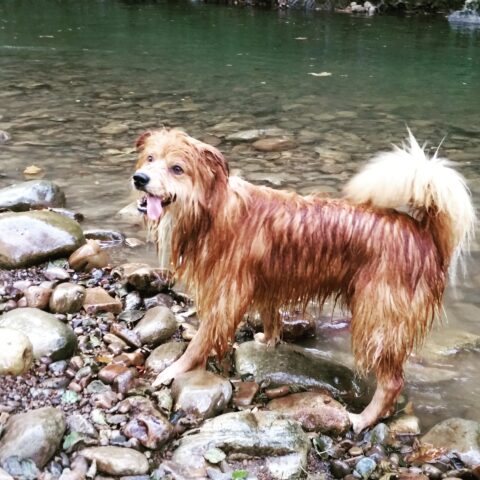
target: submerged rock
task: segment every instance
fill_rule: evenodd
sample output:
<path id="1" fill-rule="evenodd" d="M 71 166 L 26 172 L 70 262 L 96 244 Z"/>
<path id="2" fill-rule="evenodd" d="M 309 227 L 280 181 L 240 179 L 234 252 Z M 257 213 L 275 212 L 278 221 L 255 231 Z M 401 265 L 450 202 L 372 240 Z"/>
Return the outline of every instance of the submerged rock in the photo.
<path id="1" fill-rule="evenodd" d="M 63 323 L 52 314 L 33 308 L 28 308 L 15 309 L 0 316 L 0 327 L 6 327 L 18 330 L 26 335 L 29 339 L 33 347 L 33 355 L 35 359 L 45 356 L 49 356 L 54 360 L 66 359 L 72 356 L 77 346 L 77 339 L 71 327 Z"/>
<path id="2" fill-rule="evenodd" d="M 178 448 L 174 451 L 171 462 L 166 462 L 166 468 L 172 467 L 188 478 L 205 478 L 208 465 L 205 454 L 213 448 L 218 448 L 233 457 L 238 454 L 245 458 L 260 457 L 269 474 L 274 478 L 291 479 L 298 478 L 306 467 L 307 457 L 310 446 L 310 441 L 298 422 L 284 418 L 276 413 L 263 411 L 254 412 L 240 412 L 228 413 L 207 421 L 197 430 L 193 433 L 185 436 L 180 440 Z"/>
<path id="3" fill-rule="evenodd" d="M 9 328 L 0 328 L 0 375 L 20 375 L 26 372 L 31 367 L 33 360 L 33 347 L 28 337 L 23 333 L 21 331 Z"/>
<path id="4" fill-rule="evenodd" d="M 5 429 L 5 433 L 0 442 L 0 462 L 10 457 L 15 456 L 21 459 L 30 459 L 34 461 L 37 467 L 41 468 L 48 462 L 59 446 L 66 428 L 64 416 L 62 411 L 58 409 L 50 407 L 46 407 L 17 414 L 9 418 Z"/>
<path id="5" fill-rule="evenodd" d="M 31 180 L 0 189 L 0 209 L 9 209 L 15 211 L 26 211 L 32 208 L 63 207 L 65 204 L 65 196 L 63 192 L 57 185 L 50 181 L 46 180 Z"/>
<path id="6" fill-rule="evenodd" d="M 268 410 L 274 410 L 300 422 L 305 430 L 310 431 L 316 431 L 327 434 L 338 435 L 345 433 L 349 429 L 351 424 L 345 407 L 328 395 L 320 392 L 303 392 L 290 395 L 270 401 L 267 405 Z"/>
<path id="7" fill-rule="evenodd" d="M 283 129 L 275 128 L 258 129 L 246 130 L 233 133 L 227 136 L 225 140 L 232 141 L 254 141 L 260 138 L 265 137 L 269 137 L 282 136 L 286 133 Z"/>
<path id="8" fill-rule="evenodd" d="M 172 394 L 174 401 L 174 410 L 186 413 L 198 419 L 202 419 L 209 418 L 223 411 L 232 397 L 232 387 L 229 381 L 223 377 L 204 370 L 194 370 L 176 377 L 172 385 Z"/>
<path id="9" fill-rule="evenodd" d="M 431 445 L 435 448 L 443 448 L 449 451 L 457 452 L 460 458 L 465 464 L 471 468 L 480 465 L 480 423 L 475 421 L 458 418 L 451 418 L 437 424 L 425 435 L 421 438 L 421 443 L 425 445 Z"/>
<path id="10" fill-rule="evenodd" d="M 296 146 L 295 142 L 291 139 L 287 137 L 275 137 L 271 138 L 266 138 L 255 141 L 252 145 L 253 149 L 263 152 L 274 152 L 294 149 Z"/>
<path id="11" fill-rule="evenodd" d="M 17 213 L 6 213 L 0 214 L 0 267 L 9 268 L 19 268 L 33 265 L 51 258 L 69 254 L 85 242 L 82 230 L 78 223 L 62 215 L 48 211 L 32 211 Z"/>
<path id="12" fill-rule="evenodd" d="M 93 447 L 81 450 L 79 454 L 91 461 L 95 461 L 99 471 L 107 474 L 119 476 L 142 475 L 147 473 L 149 469 L 148 461 L 144 454 L 130 448 L 126 448 L 113 446 L 103 446 L 101 447 Z"/>

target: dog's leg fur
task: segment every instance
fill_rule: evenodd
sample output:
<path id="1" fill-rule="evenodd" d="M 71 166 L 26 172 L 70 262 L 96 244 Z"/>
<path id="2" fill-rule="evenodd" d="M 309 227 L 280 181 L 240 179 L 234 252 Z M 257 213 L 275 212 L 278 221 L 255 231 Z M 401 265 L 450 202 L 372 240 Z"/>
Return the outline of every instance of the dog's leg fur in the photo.
<path id="1" fill-rule="evenodd" d="M 260 315 L 264 329 L 264 333 L 257 333 L 255 336 L 255 340 L 270 347 L 274 347 L 280 342 L 282 326 L 279 308 L 270 306 L 260 309 Z"/>

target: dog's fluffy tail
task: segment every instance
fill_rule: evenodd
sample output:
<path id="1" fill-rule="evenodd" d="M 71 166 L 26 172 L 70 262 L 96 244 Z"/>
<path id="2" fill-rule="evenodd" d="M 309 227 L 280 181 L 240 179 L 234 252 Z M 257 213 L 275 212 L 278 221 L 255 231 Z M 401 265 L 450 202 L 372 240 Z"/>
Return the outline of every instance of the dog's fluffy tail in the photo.
<path id="1" fill-rule="evenodd" d="M 446 263 L 450 263 L 451 279 L 455 279 L 456 264 L 469 252 L 470 242 L 473 238 L 475 225 L 475 212 L 469 190 L 462 176 L 451 167 L 451 163 L 447 159 L 438 157 L 438 150 L 432 158 L 425 153 L 425 148 L 420 146 L 409 129 L 409 141 L 400 148 L 395 146 L 392 151 L 379 154 L 358 174 L 350 181 L 345 190 L 347 198 L 356 203 L 370 203 L 378 207 L 393 208 L 405 206 L 410 207 L 412 215 L 418 218 L 425 218 L 435 233 Z"/>

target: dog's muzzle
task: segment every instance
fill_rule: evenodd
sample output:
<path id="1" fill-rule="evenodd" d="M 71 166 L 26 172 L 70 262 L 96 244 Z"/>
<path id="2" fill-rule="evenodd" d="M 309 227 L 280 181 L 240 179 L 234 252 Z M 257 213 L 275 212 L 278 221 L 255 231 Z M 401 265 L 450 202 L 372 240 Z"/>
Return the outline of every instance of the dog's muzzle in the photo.
<path id="1" fill-rule="evenodd" d="M 140 172 L 133 174 L 133 182 L 136 189 L 141 190 L 145 190 L 146 185 L 150 182 L 150 178 L 147 174 Z"/>

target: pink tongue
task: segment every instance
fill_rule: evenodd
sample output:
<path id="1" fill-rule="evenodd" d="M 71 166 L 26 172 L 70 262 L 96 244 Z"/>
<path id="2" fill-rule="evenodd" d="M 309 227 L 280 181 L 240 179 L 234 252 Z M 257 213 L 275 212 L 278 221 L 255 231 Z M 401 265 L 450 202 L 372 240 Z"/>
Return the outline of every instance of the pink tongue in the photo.
<path id="1" fill-rule="evenodd" d="M 153 196 L 149 195 L 147 198 L 147 214 L 148 218 L 152 220 L 159 220 L 162 214 L 162 202 L 160 198 Z"/>

